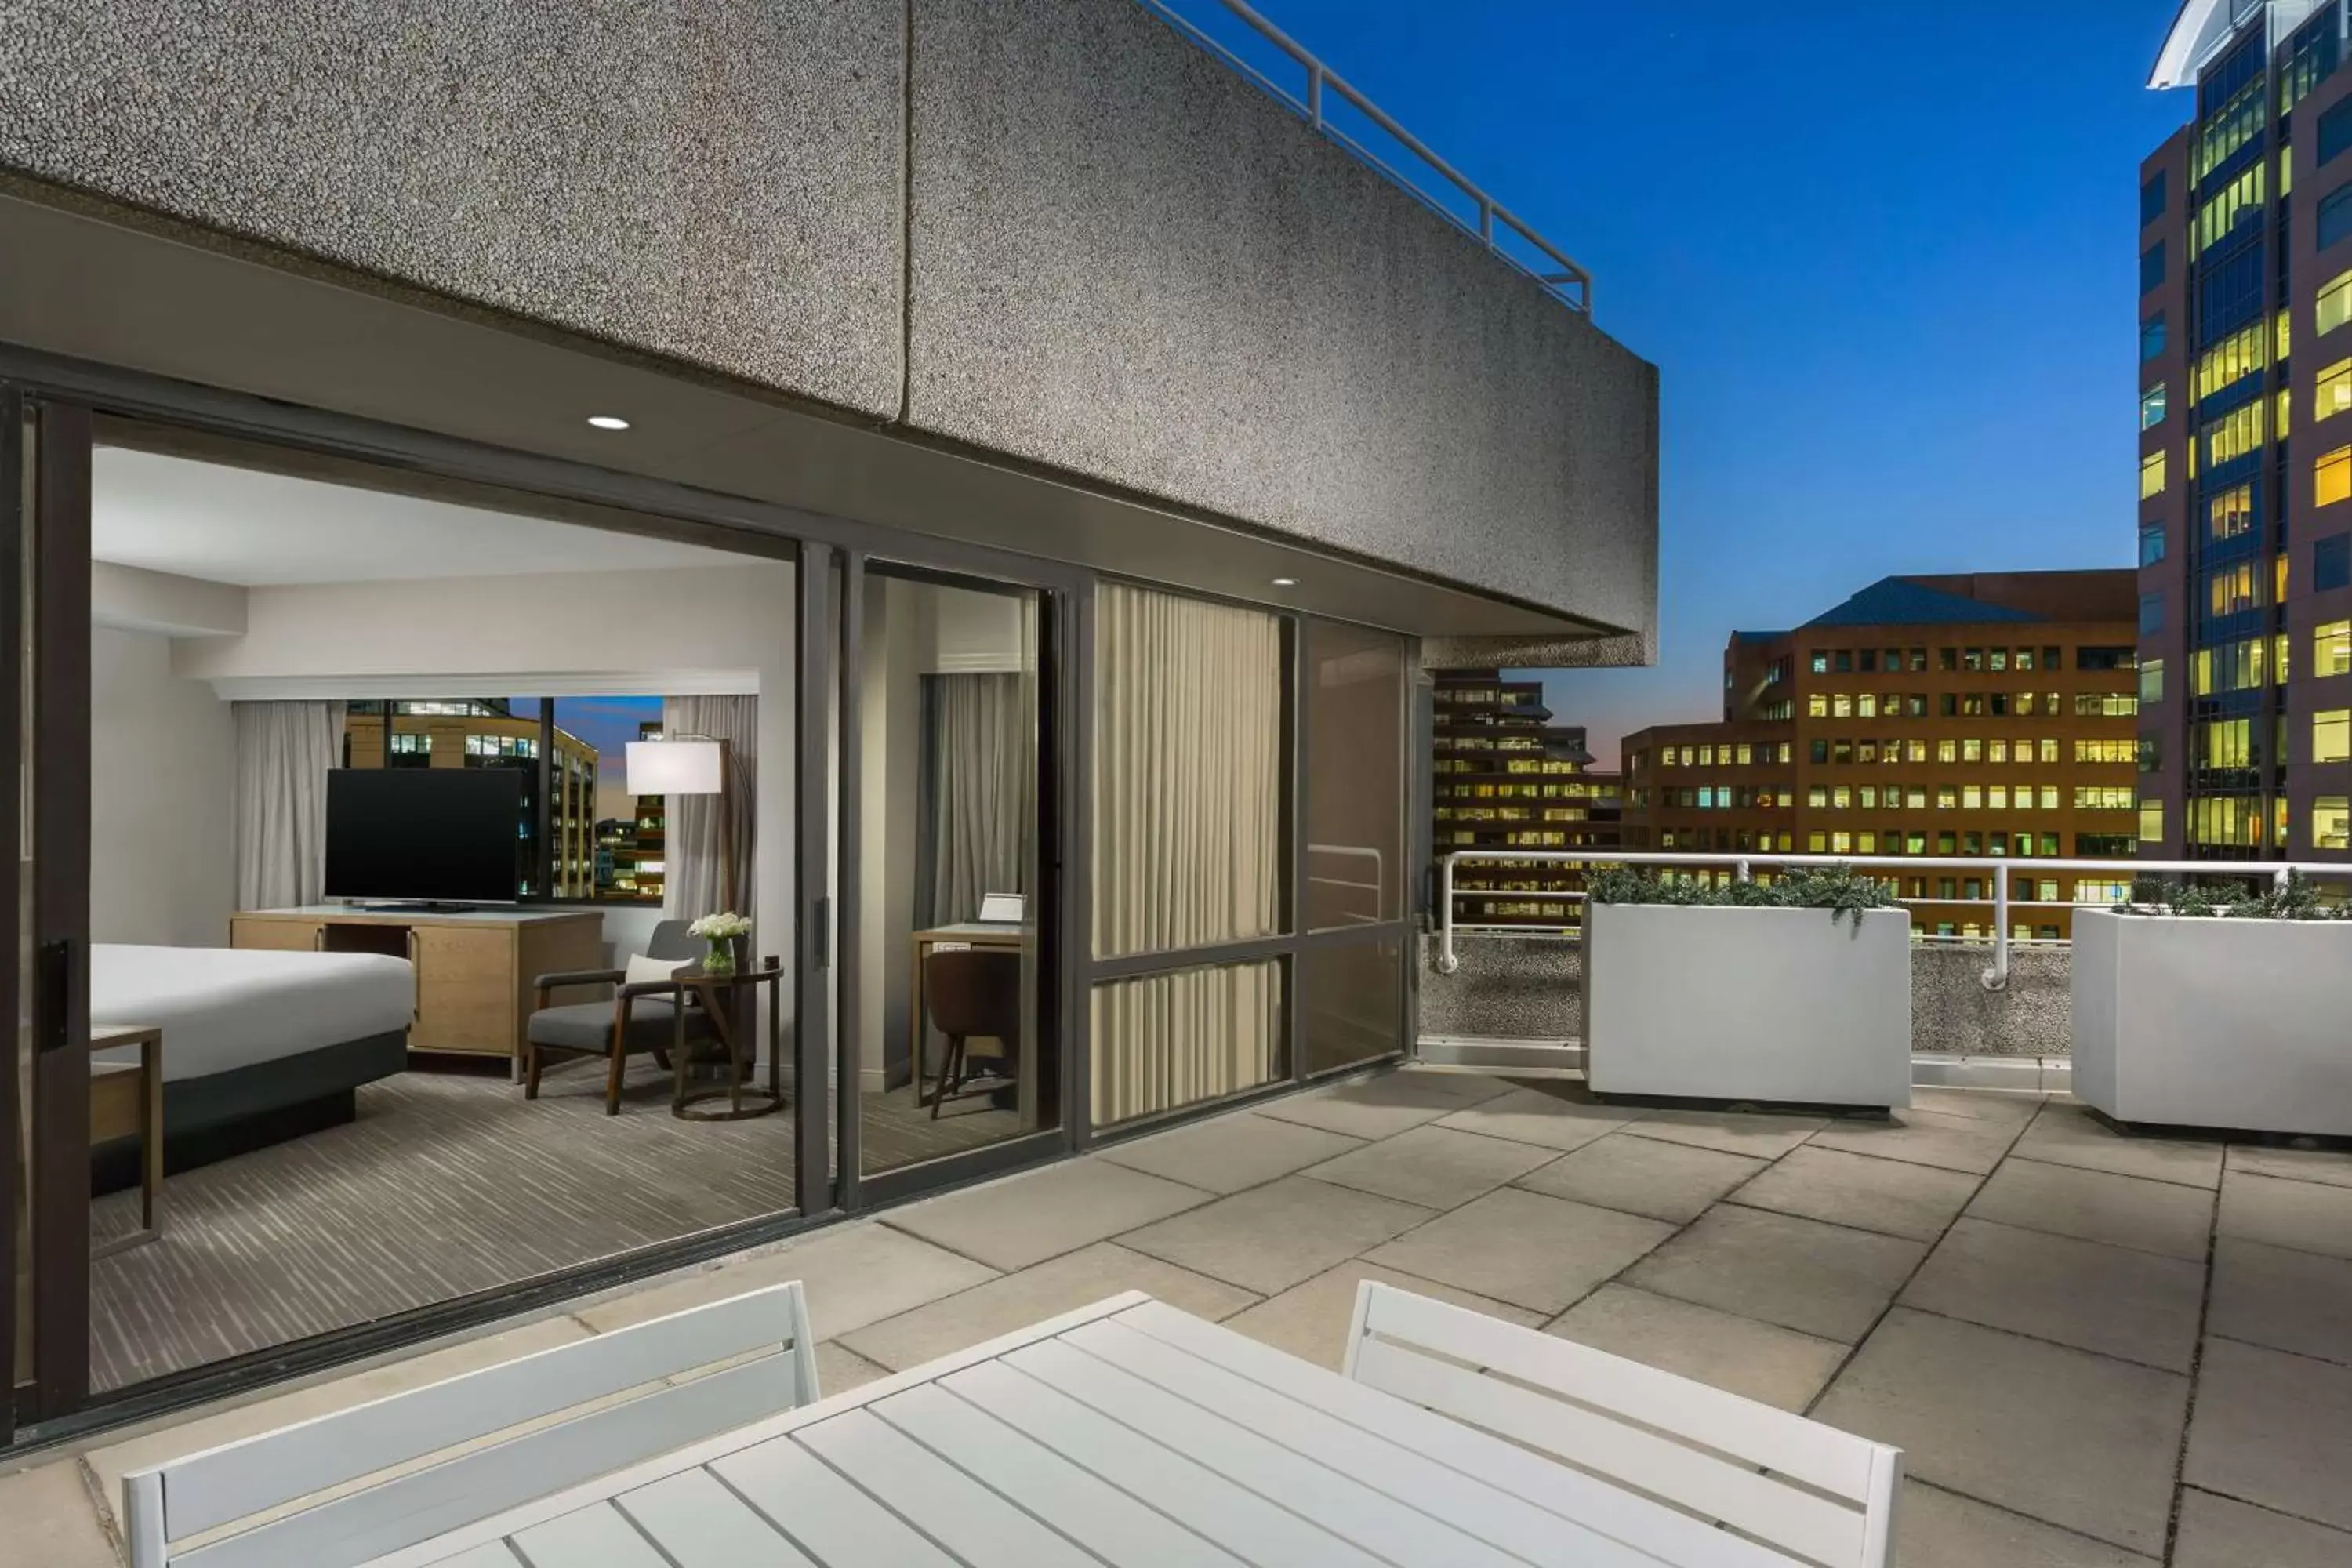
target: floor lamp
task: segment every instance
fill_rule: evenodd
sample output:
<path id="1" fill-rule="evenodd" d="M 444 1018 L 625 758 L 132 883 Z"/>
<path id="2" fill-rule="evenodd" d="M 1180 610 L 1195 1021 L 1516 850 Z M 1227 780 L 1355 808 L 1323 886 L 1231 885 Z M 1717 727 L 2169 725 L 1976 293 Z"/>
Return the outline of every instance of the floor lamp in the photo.
<path id="1" fill-rule="evenodd" d="M 732 814 L 730 797 L 732 766 L 727 742 L 700 734 L 670 734 L 661 739 L 627 742 L 625 749 L 627 788 L 632 795 L 709 795 L 717 797 L 722 907 L 726 912 L 740 913 Z"/>

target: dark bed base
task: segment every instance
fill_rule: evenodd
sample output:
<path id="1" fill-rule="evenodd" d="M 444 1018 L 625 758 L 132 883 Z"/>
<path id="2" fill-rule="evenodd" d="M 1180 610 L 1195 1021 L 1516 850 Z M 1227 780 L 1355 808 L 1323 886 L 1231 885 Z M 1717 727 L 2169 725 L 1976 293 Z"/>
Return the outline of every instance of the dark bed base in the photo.
<path id="1" fill-rule="evenodd" d="M 164 1162 L 167 1173 L 175 1173 L 354 1120 L 355 1088 L 403 1070 L 406 1065 L 406 1031 L 395 1031 L 336 1044 L 206 1077 L 166 1083 L 164 1092 Z M 104 1194 L 138 1184 L 138 1141 L 127 1138 L 95 1147 L 92 1152 L 93 1193 Z"/>

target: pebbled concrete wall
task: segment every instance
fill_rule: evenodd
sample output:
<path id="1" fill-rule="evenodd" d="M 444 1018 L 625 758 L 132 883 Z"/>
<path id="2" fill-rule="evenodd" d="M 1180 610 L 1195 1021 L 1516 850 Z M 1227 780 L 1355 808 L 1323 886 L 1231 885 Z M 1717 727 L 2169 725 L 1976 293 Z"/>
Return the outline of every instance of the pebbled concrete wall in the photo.
<path id="1" fill-rule="evenodd" d="M 1335 547 L 1643 633 L 1655 619 L 1657 372 L 1129 0 L 914 0 L 909 420 L 928 429 L 1066 467 Z"/>
<path id="2" fill-rule="evenodd" d="M 479 309 L 1042 465 L 1065 475 L 1573 616 L 1612 633 L 1611 661 L 1645 658 L 1656 625 L 1657 371 L 1130 0 L 319 0 L 269 7 L 210 0 L 0 0 L 0 170 L 193 225 L 243 254 L 455 309 Z"/>
<path id="3" fill-rule="evenodd" d="M 2004 993 L 1987 992 L 1978 978 L 1990 963 L 1990 949 L 1980 947 L 1916 945 L 1912 948 L 1913 1050 L 1981 1057 L 2060 1058 L 2070 1054 L 2070 948 L 2063 946 L 2012 947 L 2010 986 Z M 1452 976 L 1438 972 L 1435 937 L 1423 937 L 1419 1032 L 1428 1037 L 1580 1042 L 1582 1032 L 1582 952 L 1574 941 L 1457 936 L 1458 970 Z"/>
<path id="4" fill-rule="evenodd" d="M 0 166 L 469 302 L 875 415 L 896 415 L 902 389 L 903 5 L 860 0 L 313 0 L 274 7 L 188 0 L 10 0 L 0 7 Z"/>

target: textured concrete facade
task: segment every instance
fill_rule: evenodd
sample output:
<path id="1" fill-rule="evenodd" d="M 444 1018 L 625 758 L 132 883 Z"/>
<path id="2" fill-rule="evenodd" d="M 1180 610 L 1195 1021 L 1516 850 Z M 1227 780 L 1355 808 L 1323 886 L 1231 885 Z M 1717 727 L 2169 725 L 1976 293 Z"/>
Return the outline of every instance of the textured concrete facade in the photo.
<path id="1" fill-rule="evenodd" d="M 874 415 L 896 414 L 902 385 L 904 7 L 859 0 L 608 0 L 560 4 L 482 0 L 313 0 L 299 5 L 249 6 L 186 0 L 10 0 L 0 7 L 0 166 L 468 302 Z"/>
<path id="2" fill-rule="evenodd" d="M 928 429 L 1090 473 L 1166 498 L 1640 633 L 1654 624 L 1657 372 L 1129 0 L 916 0 L 914 36 L 909 418 Z"/>
<path id="3" fill-rule="evenodd" d="M 180 0 L 0 0 L 0 172 L 243 257 L 705 375 L 1126 497 L 1610 628 L 1621 662 L 1639 657 L 1654 627 L 1657 375 L 1647 364 L 1131 0 L 320 0 L 278 8 Z"/>
<path id="4" fill-rule="evenodd" d="M 2011 947 L 2010 984 L 2000 992 L 1987 991 L 1979 980 L 1991 960 L 1986 945 L 1915 945 L 1911 951 L 1913 1050 L 1979 1057 L 2060 1058 L 2070 1052 L 2070 946 Z M 1583 1026 L 1581 948 L 1573 941 L 1461 935 L 1455 944 L 1461 966 L 1450 976 L 1436 969 L 1436 940 L 1424 937 L 1420 987 L 1420 1033 L 1425 1037 L 1580 1042 Z"/>

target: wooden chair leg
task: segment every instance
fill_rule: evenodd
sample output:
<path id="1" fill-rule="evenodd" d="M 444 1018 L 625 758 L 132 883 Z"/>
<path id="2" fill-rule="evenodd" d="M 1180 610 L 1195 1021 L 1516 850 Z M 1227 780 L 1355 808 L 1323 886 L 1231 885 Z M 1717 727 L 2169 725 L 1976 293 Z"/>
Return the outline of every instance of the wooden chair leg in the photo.
<path id="1" fill-rule="evenodd" d="M 525 1041 L 525 1094 L 527 1100 L 536 1100 L 539 1096 L 541 1074 L 541 1054 L 536 1042 Z"/>
<path id="2" fill-rule="evenodd" d="M 952 1089 L 961 1085 L 965 1048 L 963 1036 L 950 1035 L 948 1038 L 948 1047 L 941 1063 L 931 1102 L 930 1118 L 937 1121 L 944 1100 Z"/>
<path id="3" fill-rule="evenodd" d="M 623 1041 L 617 1037 L 611 1046 L 605 1101 L 605 1114 L 615 1117 L 619 1112 L 621 1093 L 625 1064 L 625 1053 Z"/>

